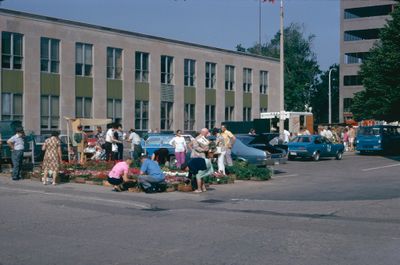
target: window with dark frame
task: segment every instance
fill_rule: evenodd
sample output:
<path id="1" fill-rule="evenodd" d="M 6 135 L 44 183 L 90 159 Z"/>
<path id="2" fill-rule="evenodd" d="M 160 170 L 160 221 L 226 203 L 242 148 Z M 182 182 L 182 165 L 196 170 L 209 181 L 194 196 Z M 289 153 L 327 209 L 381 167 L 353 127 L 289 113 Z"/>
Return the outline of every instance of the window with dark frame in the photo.
<path id="1" fill-rule="evenodd" d="M 235 67 L 230 65 L 226 65 L 225 68 L 225 90 L 232 91 L 234 90 L 235 80 Z"/>
<path id="2" fill-rule="evenodd" d="M 205 79 L 205 87 L 209 89 L 214 89 L 216 85 L 216 63 L 206 62 L 205 67 L 206 72 Z"/>
<path id="3" fill-rule="evenodd" d="M 149 103 L 148 101 L 136 100 L 135 105 L 135 129 L 138 130 L 146 130 L 148 129 L 149 109 Z"/>
<path id="4" fill-rule="evenodd" d="M 191 59 L 184 59 L 184 86 L 190 87 L 194 87 L 195 85 L 195 73 L 196 61 Z"/>
<path id="5" fill-rule="evenodd" d="M 42 72 L 53 73 L 59 73 L 60 56 L 59 45 L 60 41 L 57 39 L 53 39 L 42 37 L 41 40 L 41 50 L 40 48 L 41 56 L 41 61 L 40 63 Z"/>
<path id="6" fill-rule="evenodd" d="M 173 104 L 172 102 L 168 102 L 162 101 L 161 104 L 161 115 L 160 126 L 161 130 L 170 130 L 172 129 L 173 121 Z"/>
<path id="7" fill-rule="evenodd" d="M 18 33 L 8 32 L 2 32 L 2 64 L 1 64 L 3 69 L 22 70 L 23 62 L 23 35 Z"/>
<path id="8" fill-rule="evenodd" d="M 161 83 L 164 84 L 170 85 L 173 84 L 173 79 L 174 75 L 173 70 L 173 62 L 174 58 L 170 56 L 162 55 L 161 58 Z"/>
<path id="9" fill-rule="evenodd" d="M 264 95 L 268 93 L 268 86 L 269 78 L 268 71 L 260 71 L 260 94 L 264 94 Z"/>
<path id="10" fill-rule="evenodd" d="M 148 83 L 149 81 L 149 53 L 140 52 L 136 52 L 135 55 L 135 80 L 138 82 Z"/>
<path id="11" fill-rule="evenodd" d="M 187 131 L 192 131 L 194 130 L 195 120 L 195 104 L 185 104 L 184 111 L 184 130 Z"/>
<path id="12" fill-rule="evenodd" d="M 252 91 L 252 69 L 248 68 L 244 68 L 243 71 L 243 91 L 246 93 L 251 93 Z"/>
<path id="13" fill-rule="evenodd" d="M 215 115 L 215 105 L 206 105 L 205 108 L 205 128 L 212 129 L 215 127 L 216 120 Z"/>
<path id="14" fill-rule="evenodd" d="M 76 61 L 75 72 L 77 76 L 88 76 L 88 77 L 92 76 L 92 69 L 93 65 L 92 54 L 93 45 L 84 43 L 76 43 Z"/>
<path id="15" fill-rule="evenodd" d="M 121 79 L 122 77 L 122 49 L 117 48 L 107 47 L 107 78 L 110 79 Z"/>
<path id="16" fill-rule="evenodd" d="M 1 96 L 2 103 L 1 106 L 1 119 L 4 120 L 18 120 L 22 121 L 23 119 L 23 101 L 22 94 L 16 93 L 2 93 Z"/>

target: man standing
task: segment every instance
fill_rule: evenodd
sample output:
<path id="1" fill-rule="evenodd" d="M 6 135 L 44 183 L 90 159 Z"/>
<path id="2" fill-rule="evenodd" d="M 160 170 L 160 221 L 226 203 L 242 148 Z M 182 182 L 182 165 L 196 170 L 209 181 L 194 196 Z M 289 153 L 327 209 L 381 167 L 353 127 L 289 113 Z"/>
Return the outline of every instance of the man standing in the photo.
<path id="1" fill-rule="evenodd" d="M 141 139 L 139 135 L 134 131 L 136 130 L 132 128 L 130 131 L 129 137 L 127 141 L 131 143 L 131 148 L 130 152 L 132 160 L 136 160 L 140 157 L 142 150 L 140 143 L 141 143 Z"/>
<path id="2" fill-rule="evenodd" d="M 117 141 L 116 140 L 114 136 L 115 124 L 112 124 L 112 126 L 108 128 L 107 132 L 106 133 L 104 148 L 106 153 L 106 160 L 108 161 L 113 160 L 113 156 L 112 147 L 113 143 Z"/>
<path id="3" fill-rule="evenodd" d="M 221 128 L 221 135 L 223 138 L 225 142 L 226 151 L 225 156 L 226 163 L 228 166 L 232 166 L 233 164 L 231 153 L 232 148 L 236 140 L 236 137 L 224 126 L 226 125 L 222 125 Z"/>
<path id="4" fill-rule="evenodd" d="M 21 179 L 22 179 L 21 174 L 24 150 L 24 132 L 22 128 L 18 128 L 20 129 L 17 129 L 16 134 L 10 138 L 7 142 L 8 146 L 9 146 L 12 153 L 11 160 L 12 158 L 13 167 L 12 176 L 12 180 L 17 181 Z"/>
<path id="5" fill-rule="evenodd" d="M 138 178 L 138 180 L 141 186 L 145 191 L 151 188 L 153 183 L 154 184 L 158 184 L 162 182 L 164 182 L 165 178 L 164 174 L 161 169 L 157 162 L 147 158 L 147 156 L 141 156 L 141 162 L 142 164 L 140 170 L 140 175 Z"/>

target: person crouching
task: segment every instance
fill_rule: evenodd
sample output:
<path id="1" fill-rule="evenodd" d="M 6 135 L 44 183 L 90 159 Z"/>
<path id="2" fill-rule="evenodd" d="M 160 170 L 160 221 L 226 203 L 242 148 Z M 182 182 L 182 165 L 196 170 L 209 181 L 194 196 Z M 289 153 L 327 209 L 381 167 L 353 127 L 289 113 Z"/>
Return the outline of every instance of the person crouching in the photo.
<path id="1" fill-rule="evenodd" d="M 197 158 L 193 158 L 186 164 L 181 165 L 181 169 L 185 171 L 189 171 L 189 175 L 195 176 L 196 182 L 197 189 L 194 190 L 195 194 L 196 193 L 206 192 L 206 189 L 204 181 L 204 177 L 209 176 L 211 176 L 214 172 L 211 159 L 213 158 L 214 154 L 214 153 L 210 151 L 208 152 L 207 153 L 207 158 L 203 158 L 199 157 Z"/>
<path id="2" fill-rule="evenodd" d="M 140 159 L 140 160 L 142 164 L 140 170 L 140 175 L 138 178 L 139 183 L 142 188 L 146 191 L 146 190 L 151 189 L 152 185 L 156 185 L 164 182 L 165 181 L 165 177 L 159 165 L 156 161 L 149 159 L 146 155 L 142 155 Z"/>
<path id="3" fill-rule="evenodd" d="M 108 175 L 108 182 L 114 187 L 113 191 L 119 192 L 124 190 L 124 183 L 126 183 L 130 181 L 128 177 L 129 168 L 132 163 L 132 160 L 133 159 L 129 158 L 124 161 L 119 162 L 116 164 L 114 166 Z"/>

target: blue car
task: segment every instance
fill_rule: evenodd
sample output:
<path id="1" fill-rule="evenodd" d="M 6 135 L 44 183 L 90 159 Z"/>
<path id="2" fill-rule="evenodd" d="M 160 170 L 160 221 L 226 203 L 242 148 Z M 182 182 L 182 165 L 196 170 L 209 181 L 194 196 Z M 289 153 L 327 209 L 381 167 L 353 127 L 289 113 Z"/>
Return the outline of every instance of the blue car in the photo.
<path id="1" fill-rule="evenodd" d="M 356 150 L 363 154 L 369 152 L 380 152 L 398 154 L 400 153 L 400 126 L 380 125 L 370 126 L 360 127 L 357 134 L 356 141 Z"/>
<path id="2" fill-rule="evenodd" d="M 338 160 L 342 160 L 344 149 L 344 144 L 337 144 L 333 143 L 325 137 L 318 135 L 304 135 L 294 138 L 288 145 L 288 160 L 293 160 L 297 157 L 306 158 L 311 158 L 315 161 L 317 161 L 322 157 L 334 157 Z"/>
<path id="3" fill-rule="evenodd" d="M 168 143 L 176 136 L 172 134 L 150 134 L 147 139 L 143 142 L 142 143 L 142 147 L 146 154 L 150 157 L 152 156 L 155 151 L 161 148 L 167 148 L 170 156 L 174 156 L 174 147 Z M 194 139 L 191 135 L 181 135 L 185 138 L 187 145 Z"/>

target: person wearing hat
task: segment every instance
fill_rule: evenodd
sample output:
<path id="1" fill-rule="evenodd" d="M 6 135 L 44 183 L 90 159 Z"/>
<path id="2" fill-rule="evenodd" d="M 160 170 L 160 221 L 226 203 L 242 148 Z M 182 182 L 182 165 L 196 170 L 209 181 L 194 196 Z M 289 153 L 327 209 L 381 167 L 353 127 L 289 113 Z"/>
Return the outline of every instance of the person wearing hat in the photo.
<path id="1" fill-rule="evenodd" d="M 7 142 L 7 143 L 10 148 L 12 154 L 11 157 L 13 166 L 12 175 L 12 180 L 17 181 L 21 179 L 22 179 L 21 174 L 22 165 L 23 161 L 24 147 L 25 144 L 24 139 L 24 132 L 22 128 L 20 128 L 16 130 L 16 134 L 10 138 Z"/>

